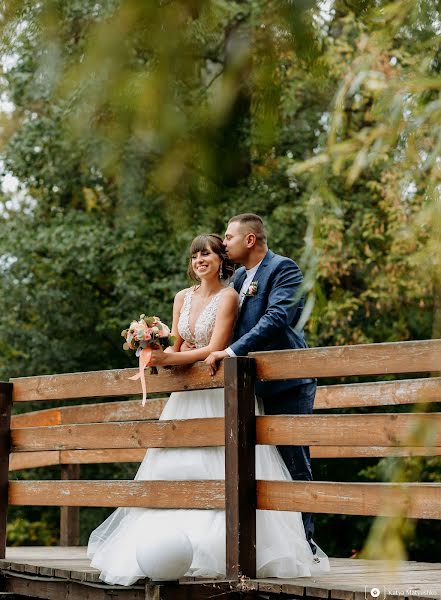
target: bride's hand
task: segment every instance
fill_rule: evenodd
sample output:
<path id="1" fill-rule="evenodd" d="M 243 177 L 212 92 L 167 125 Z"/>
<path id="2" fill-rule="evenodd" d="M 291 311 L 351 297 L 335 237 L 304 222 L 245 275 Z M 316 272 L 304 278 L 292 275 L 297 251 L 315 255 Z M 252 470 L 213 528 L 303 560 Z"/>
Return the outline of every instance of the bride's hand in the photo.
<path id="1" fill-rule="evenodd" d="M 204 361 L 209 368 L 211 377 L 215 375 L 218 368 L 218 362 L 224 358 L 229 356 L 227 352 L 225 350 L 219 351 L 211 352 L 208 356 Z"/>
<path id="2" fill-rule="evenodd" d="M 161 347 L 152 350 L 150 359 L 148 365 L 151 366 L 164 366 L 171 363 L 167 362 L 170 360 L 170 352 L 166 353 Z"/>

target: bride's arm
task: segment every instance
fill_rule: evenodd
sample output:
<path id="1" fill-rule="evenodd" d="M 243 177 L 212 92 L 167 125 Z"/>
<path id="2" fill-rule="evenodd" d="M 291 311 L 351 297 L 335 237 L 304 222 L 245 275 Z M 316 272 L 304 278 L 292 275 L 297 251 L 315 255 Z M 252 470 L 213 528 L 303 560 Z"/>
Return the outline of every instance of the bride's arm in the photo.
<path id="1" fill-rule="evenodd" d="M 179 352 L 182 344 L 183 340 L 179 334 L 178 327 L 178 323 L 186 291 L 185 289 L 180 291 L 175 295 L 173 307 L 173 319 L 171 331 L 171 335 L 175 337 L 175 342 L 172 346 L 168 347 L 163 351 L 167 353 Z"/>
<path id="2" fill-rule="evenodd" d="M 210 353 L 218 350 L 222 350 L 227 347 L 231 337 L 238 311 L 239 297 L 236 291 L 229 287 L 222 295 L 216 318 L 214 329 L 209 343 L 207 346 L 183 352 L 178 352 L 172 351 L 169 353 L 158 351 L 152 351 L 152 358 L 149 364 L 157 366 L 178 365 L 190 364 L 199 361 L 205 360 Z"/>

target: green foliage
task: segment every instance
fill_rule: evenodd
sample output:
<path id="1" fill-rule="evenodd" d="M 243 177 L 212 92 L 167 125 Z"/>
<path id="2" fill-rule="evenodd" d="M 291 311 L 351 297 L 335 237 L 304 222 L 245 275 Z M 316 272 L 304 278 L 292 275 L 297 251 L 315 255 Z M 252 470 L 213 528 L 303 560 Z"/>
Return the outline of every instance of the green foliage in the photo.
<path id="1" fill-rule="evenodd" d="M 222 233 L 229 216 L 246 211 L 258 212 L 267 221 L 271 249 L 296 258 L 304 269 L 309 316 L 306 328 L 311 346 L 441 337 L 440 212 L 439 208 L 440 80 L 439 7 L 428 0 L 336 2 L 328 20 L 315 2 L 184 0 L 169 2 L 125 0 L 11 1 L 1 6 L 1 53 L 7 58 L 0 81 L 0 93 L 14 104 L 14 112 L 1 116 L 2 169 L 20 180 L 20 198 L 0 197 L 0 377 L 123 367 L 134 363 L 122 349 L 120 331 L 141 313 L 157 315 L 170 324 L 172 298 L 186 284 L 187 247 L 194 235 L 208 230 Z M 360 550 L 370 519 L 322 515 L 316 519 L 321 544 L 335 555 Z M 348 480 L 370 477 L 359 462 L 316 462 L 315 479 Z M 11 512 L 17 537 L 36 534 L 24 520 L 43 522 L 39 512 Z M 83 543 L 106 511 L 83 512 Z M 125 474 L 114 467 L 86 468 L 91 478 Z M 408 542 L 415 558 L 430 545 L 426 535 Z M 56 531 L 56 511 L 43 513 L 50 531 Z M 427 461 L 427 477 L 439 477 L 439 463 Z M 345 532 L 335 547 L 335 525 Z"/>
<path id="2" fill-rule="evenodd" d="M 46 521 L 33 521 L 31 522 L 24 518 L 18 518 L 8 521 L 7 528 L 7 546 L 48 546 L 57 545 L 58 537 L 51 524 Z"/>

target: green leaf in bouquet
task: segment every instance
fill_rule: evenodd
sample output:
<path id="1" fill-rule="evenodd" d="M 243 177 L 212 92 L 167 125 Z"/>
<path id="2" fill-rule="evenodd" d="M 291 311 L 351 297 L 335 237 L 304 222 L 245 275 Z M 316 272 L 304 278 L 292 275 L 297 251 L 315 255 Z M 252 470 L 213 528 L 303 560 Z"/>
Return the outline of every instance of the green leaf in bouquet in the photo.
<path id="1" fill-rule="evenodd" d="M 154 317 L 148 317 L 144 319 L 148 327 L 152 327 L 155 323 L 156 322 L 156 318 Z"/>

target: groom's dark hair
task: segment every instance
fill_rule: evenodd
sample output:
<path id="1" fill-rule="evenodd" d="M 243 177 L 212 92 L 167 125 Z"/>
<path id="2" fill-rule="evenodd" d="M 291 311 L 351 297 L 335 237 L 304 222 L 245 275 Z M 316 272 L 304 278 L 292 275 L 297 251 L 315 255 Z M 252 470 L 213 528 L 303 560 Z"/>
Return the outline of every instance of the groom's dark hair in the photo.
<path id="1" fill-rule="evenodd" d="M 229 224 L 233 222 L 239 222 L 242 228 L 247 230 L 252 233 L 256 236 L 256 240 L 258 244 L 263 244 L 267 242 L 267 237 L 266 230 L 262 218 L 256 214 L 252 213 L 244 213 L 232 217 L 229 221 Z"/>

